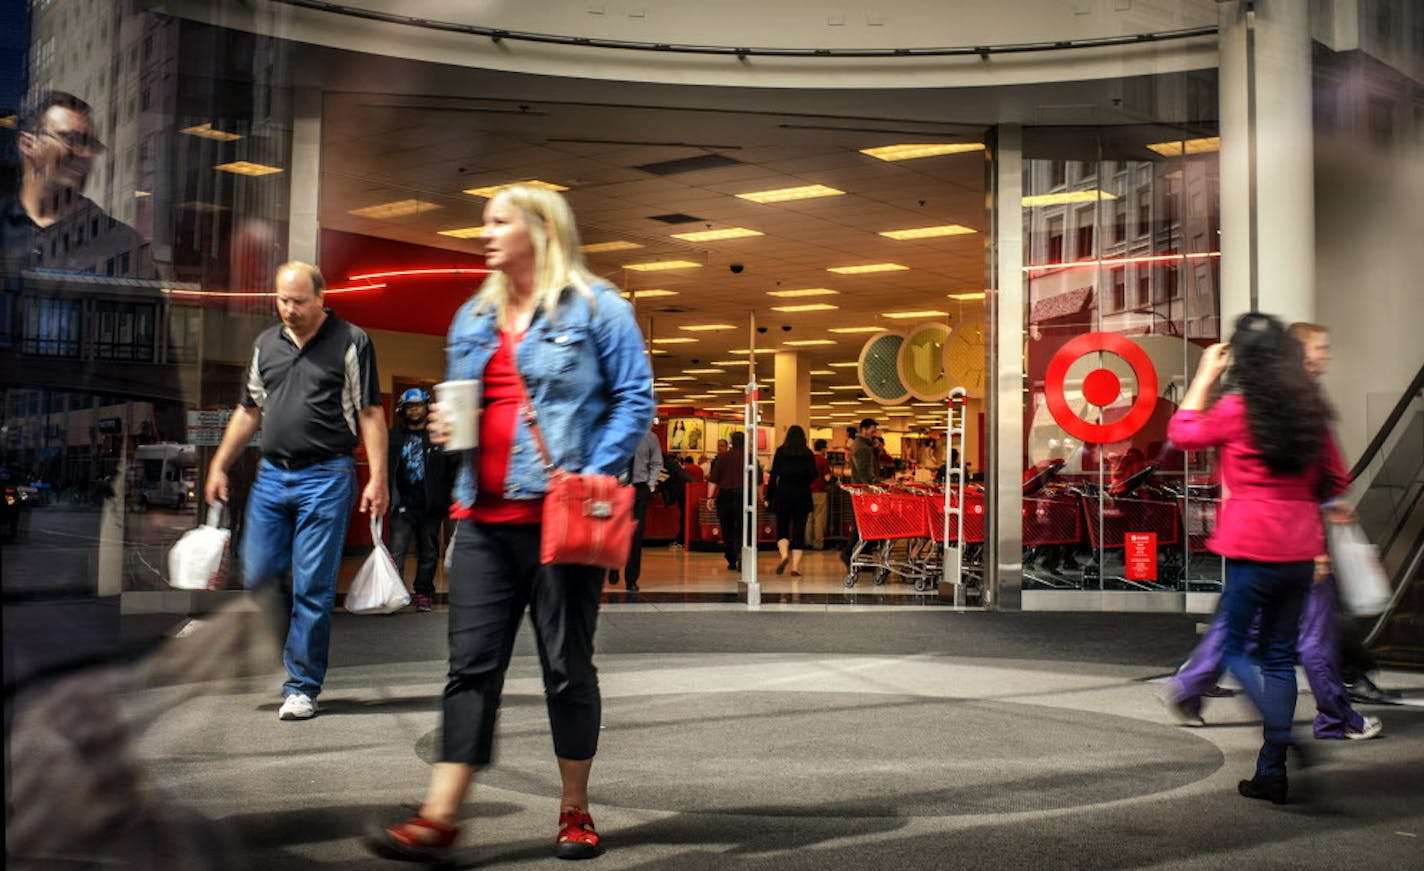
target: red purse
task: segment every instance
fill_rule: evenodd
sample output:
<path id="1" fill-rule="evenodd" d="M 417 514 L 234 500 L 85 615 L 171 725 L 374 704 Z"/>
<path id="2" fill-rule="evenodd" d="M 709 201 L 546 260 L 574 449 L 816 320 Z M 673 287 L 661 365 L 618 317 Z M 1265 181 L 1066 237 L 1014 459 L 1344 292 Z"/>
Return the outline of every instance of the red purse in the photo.
<path id="1" fill-rule="evenodd" d="M 627 562 L 636 525 L 633 516 L 634 493 L 632 486 L 620 485 L 614 476 L 570 473 L 554 467 L 521 376 L 520 380 L 525 417 L 549 477 L 542 510 L 540 556 L 541 564 L 574 564 L 621 570 Z"/>

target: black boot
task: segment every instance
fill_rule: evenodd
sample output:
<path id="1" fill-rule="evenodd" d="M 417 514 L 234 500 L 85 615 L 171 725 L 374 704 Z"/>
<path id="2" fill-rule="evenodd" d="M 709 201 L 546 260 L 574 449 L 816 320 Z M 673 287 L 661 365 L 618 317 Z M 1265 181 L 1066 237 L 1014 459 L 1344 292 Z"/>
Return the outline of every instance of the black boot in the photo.
<path id="1" fill-rule="evenodd" d="M 1267 800 L 1276 805 L 1283 805 L 1287 803 L 1288 784 L 1286 775 L 1265 775 L 1258 773 L 1251 779 L 1238 782 L 1238 792 L 1244 797 L 1254 799 Z"/>

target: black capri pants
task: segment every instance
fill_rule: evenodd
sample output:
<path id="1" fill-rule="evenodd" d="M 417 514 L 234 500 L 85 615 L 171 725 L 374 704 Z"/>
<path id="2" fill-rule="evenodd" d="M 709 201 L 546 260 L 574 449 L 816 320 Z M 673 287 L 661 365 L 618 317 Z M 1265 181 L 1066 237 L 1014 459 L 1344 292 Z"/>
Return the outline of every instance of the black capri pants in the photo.
<path id="1" fill-rule="evenodd" d="M 786 507 L 776 512 L 776 533 L 777 539 L 789 539 L 791 550 L 805 550 L 805 532 L 808 518 L 811 512 L 810 506 L 797 506 L 795 507 Z"/>
<path id="2" fill-rule="evenodd" d="M 449 671 L 442 704 L 443 715 L 441 761 L 481 766 L 491 762 L 494 725 L 516 634 L 527 606 L 535 632 L 555 753 L 558 758 L 579 761 L 590 759 L 596 754 L 601 722 L 601 698 L 592 658 L 603 570 L 588 566 L 539 564 L 540 526 L 536 524 L 485 524 L 464 519 L 456 535 L 449 591 Z"/>

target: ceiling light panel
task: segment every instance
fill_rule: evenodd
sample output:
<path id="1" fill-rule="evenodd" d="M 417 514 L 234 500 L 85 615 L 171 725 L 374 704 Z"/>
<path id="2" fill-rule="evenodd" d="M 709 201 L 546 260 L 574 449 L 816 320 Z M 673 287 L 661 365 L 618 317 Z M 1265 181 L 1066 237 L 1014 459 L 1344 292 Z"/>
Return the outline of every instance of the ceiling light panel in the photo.
<path id="1" fill-rule="evenodd" d="M 1206 137 L 1202 138 L 1148 144 L 1146 148 L 1167 157 L 1175 157 L 1180 156 L 1184 153 L 1188 155 L 1215 152 L 1220 150 L 1220 137 Z"/>
<path id="2" fill-rule="evenodd" d="M 642 248 L 644 246 L 638 243 L 624 240 L 617 240 L 604 242 L 581 245 L 580 248 L 585 253 L 602 253 Z"/>
<path id="3" fill-rule="evenodd" d="M 812 369 L 809 374 L 815 376 L 830 376 L 836 374 L 834 370 L 824 369 Z"/>
<path id="4" fill-rule="evenodd" d="M 831 272 L 844 275 L 854 275 L 908 270 L 910 268 L 901 264 L 888 262 L 886 263 L 867 264 L 827 268 Z"/>
<path id="5" fill-rule="evenodd" d="M 755 354 L 772 354 L 776 353 L 776 350 L 772 348 L 759 348 L 755 350 Z M 729 353 L 736 355 L 746 355 L 752 353 L 747 349 L 732 349 Z"/>
<path id="6" fill-rule="evenodd" d="M 691 242 L 708 242 L 760 236 L 765 235 L 760 231 L 739 227 L 732 227 L 720 229 L 671 234 L 673 238 Z"/>
<path id="7" fill-rule="evenodd" d="M 698 380 L 696 377 L 688 375 L 673 375 L 659 378 L 658 380 L 667 382 L 686 381 L 693 381 Z"/>
<path id="8" fill-rule="evenodd" d="M 858 361 L 845 361 L 843 362 L 832 362 L 826 365 L 836 368 L 851 368 L 860 366 Z"/>
<path id="9" fill-rule="evenodd" d="M 520 184 L 543 188 L 554 191 L 567 191 L 568 187 L 554 183 L 535 179 L 518 182 L 510 182 L 463 190 L 463 192 L 472 196 L 488 198 L 496 191 L 512 184 Z"/>
<path id="10" fill-rule="evenodd" d="M 805 186 L 767 190 L 737 194 L 738 198 L 758 203 L 765 204 L 841 195 L 846 192 L 823 185 L 816 184 Z"/>
<path id="11" fill-rule="evenodd" d="M 241 135 L 214 129 L 210 122 L 178 130 L 180 133 L 222 142 L 228 142 L 242 139 Z"/>
<path id="12" fill-rule="evenodd" d="M 937 310 L 916 310 L 914 311 L 888 312 L 883 313 L 884 317 L 894 319 L 931 318 L 936 317 L 948 317 L 948 312 Z"/>
<path id="13" fill-rule="evenodd" d="M 986 146 L 982 143 L 919 143 L 884 146 L 864 149 L 860 149 L 860 153 L 886 161 L 896 161 L 978 151 L 982 151 Z"/>
<path id="14" fill-rule="evenodd" d="M 885 327 L 877 326 L 859 326 L 855 327 L 844 327 L 830 328 L 828 331 L 832 333 L 843 334 L 874 333 L 882 331 Z"/>
<path id="15" fill-rule="evenodd" d="M 703 264 L 685 260 L 668 260 L 629 264 L 623 264 L 623 268 L 635 271 L 646 272 L 702 267 Z"/>
<path id="16" fill-rule="evenodd" d="M 973 234 L 978 232 L 971 228 L 956 224 L 924 227 L 880 232 L 879 235 L 896 240 L 911 240 Z"/>
<path id="17" fill-rule="evenodd" d="M 827 288 L 806 288 L 804 289 L 781 290 L 767 291 L 768 295 L 777 297 L 790 298 L 823 296 L 832 295 L 838 295 L 839 291 Z"/>
<path id="18" fill-rule="evenodd" d="M 786 347 L 834 346 L 838 344 L 835 340 L 827 339 L 812 339 L 808 340 L 791 340 L 780 343 Z"/>
<path id="19" fill-rule="evenodd" d="M 1093 202 L 1099 199 L 1108 200 L 1115 200 L 1116 196 L 1108 192 L 1094 189 L 1095 190 L 1067 191 L 1056 193 L 1023 196 L 1022 205 L 1026 207 L 1034 207 L 1089 202 Z"/>
<path id="20" fill-rule="evenodd" d="M 722 331 L 736 329 L 735 325 L 729 324 L 713 323 L 715 324 L 705 324 L 685 325 L 679 326 L 679 329 L 691 332 L 701 332 Z"/>
<path id="21" fill-rule="evenodd" d="M 349 214 L 380 220 L 407 217 L 443 208 L 437 204 L 416 199 L 405 199 L 370 206 L 358 209 L 350 210 Z"/>
<path id="22" fill-rule="evenodd" d="M 662 338 L 655 338 L 650 341 L 654 344 L 680 344 L 695 343 L 699 341 L 696 337 L 664 337 Z"/>
<path id="23" fill-rule="evenodd" d="M 244 161 L 238 161 L 215 165 L 213 169 L 251 177 L 257 177 L 284 172 L 283 168 Z"/>
<path id="24" fill-rule="evenodd" d="M 786 313 L 820 311 L 838 310 L 840 306 L 824 303 L 809 303 L 780 306 L 773 306 L 771 310 Z"/>
<path id="25" fill-rule="evenodd" d="M 682 370 L 685 375 L 698 375 L 725 374 L 725 370 L 721 368 L 694 368 L 692 369 L 686 369 Z"/>
<path id="26" fill-rule="evenodd" d="M 625 298 L 631 298 L 635 295 L 639 299 L 644 299 L 658 297 L 674 296 L 679 294 L 679 292 L 665 289 L 644 289 L 633 291 L 624 291 L 619 294 Z"/>
<path id="27" fill-rule="evenodd" d="M 985 298 L 986 294 L 983 290 L 978 292 L 962 293 L 955 293 L 947 294 L 948 298 L 960 301 L 981 300 Z"/>
<path id="28" fill-rule="evenodd" d="M 477 238 L 483 231 L 484 227 L 483 225 L 471 227 L 450 229 L 437 231 L 439 235 L 463 239 Z"/>

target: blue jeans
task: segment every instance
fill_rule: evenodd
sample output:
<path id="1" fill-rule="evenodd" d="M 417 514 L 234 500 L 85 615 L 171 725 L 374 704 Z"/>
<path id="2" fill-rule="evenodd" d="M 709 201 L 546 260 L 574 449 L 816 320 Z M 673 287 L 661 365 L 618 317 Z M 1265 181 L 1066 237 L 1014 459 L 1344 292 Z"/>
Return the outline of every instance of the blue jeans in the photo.
<path id="1" fill-rule="evenodd" d="M 1226 561 L 1226 584 L 1219 606 L 1224 630 L 1222 661 L 1263 716 L 1263 746 L 1258 757 L 1257 774 L 1284 775 L 1286 754 L 1293 741 L 1291 731 L 1297 692 L 1294 664 L 1297 635 L 1306 596 L 1313 576 L 1314 561 L 1275 563 L 1230 559 Z M 1253 621 L 1259 613 L 1260 627 L 1257 649 L 1259 672 L 1247 648 Z"/>
<path id="2" fill-rule="evenodd" d="M 327 666 L 332 611 L 334 607 L 338 569 L 356 485 L 354 459 L 347 455 L 290 472 L 263 460 L 247 503 L 246 523 L 241 545 L 245 588 L 252 592 L 276 583 L 291 617 L 283 653 L 288 679 L 281 688 L 283 696 L 301 693 L 313 698 L 319 695 Z M 293 576 L 290 588 L 280 582 L 288 568 Z"/>

